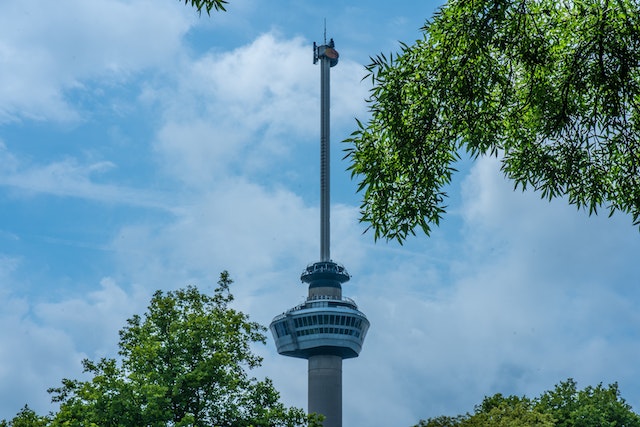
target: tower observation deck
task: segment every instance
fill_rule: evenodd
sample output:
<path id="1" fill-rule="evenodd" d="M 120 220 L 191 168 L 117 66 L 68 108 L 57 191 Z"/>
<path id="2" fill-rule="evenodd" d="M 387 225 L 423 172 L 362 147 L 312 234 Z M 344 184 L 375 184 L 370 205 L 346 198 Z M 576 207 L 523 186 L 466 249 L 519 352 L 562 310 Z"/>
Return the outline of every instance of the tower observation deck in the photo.
<path id="1" fill-rule="evenodd" d="M 275 317 L 270 325 L 279 354 L 308 360 L 308 412 L 325 415 L 324 427 L 342 427 L 342 360 L 358 357 L 370 324 L 353 300 L 342 296 L 342 285 L 351 278 L 344 267 L 330 259 L 329 183 L 330 85 L 330 68 L 337 65 L 339 56 L 332 39 L 319 47 L 314 43 L 314 63 L 320 62 L 321 72 L 320 201 L 320 261 L 307 266 L 301 274 L 300 280 L 309 285 L 307 298 L 303 303 Z"/>
<path id="2" fill-rule="evenodd" d="M 318 262 L 307 267 L 300 278 L 310 285 L 310 293 L 305 302 L 274 318 L 271 324 L 271 329 L 275 339 L 278 352 L 283 355 L 307 359 L 316 355 L 334 355 L 344 359 L 357 357 L 361 350 L 369 325 L 367 318 L 358 308 L 353 299 L 340 296 L 340 290 L 332 286 L 326 286 L 330 283 L 340 285 L 340 281 L 348 281 L 349 275 L 343 267 L 333 262 Z"/>

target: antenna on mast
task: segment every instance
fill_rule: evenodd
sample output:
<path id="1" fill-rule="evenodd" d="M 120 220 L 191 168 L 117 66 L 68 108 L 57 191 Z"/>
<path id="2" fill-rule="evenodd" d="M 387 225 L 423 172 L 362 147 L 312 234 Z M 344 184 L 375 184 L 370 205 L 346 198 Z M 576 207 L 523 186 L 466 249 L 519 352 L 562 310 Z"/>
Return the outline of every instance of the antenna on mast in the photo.
<path id="1" fill-rule="evenodd" d="M 314 42 L 314 64 L 319 61 L 321 66 L 321 100 L 320 171 L 320 245 L 321 261 L 330 261 L 330 144 L 330 68 L 338 64 L 339 53 L 334 49 L 335 44 L 332 38 L 327 44 L 326 40 L 326 18 L 325 20 L 325 41 L 322 46 L 318 46 Z"/>
<path id="2" fill-rule="evenodd" d="M 324 18 L 324 43 L 326 46 L 326 18 Z"/>

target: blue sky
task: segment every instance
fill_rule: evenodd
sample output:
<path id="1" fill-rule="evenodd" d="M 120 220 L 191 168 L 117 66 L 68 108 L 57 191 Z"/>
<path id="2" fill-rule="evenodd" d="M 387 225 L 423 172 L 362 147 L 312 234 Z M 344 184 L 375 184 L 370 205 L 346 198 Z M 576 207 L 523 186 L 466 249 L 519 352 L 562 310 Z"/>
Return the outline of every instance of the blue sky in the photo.
<path id="1" fill-rule="evenodd" d="M 324 18 L 342 59 L 332 71 L 332 258 L 345 265 L 354 278 L 344 286 L 344 294 L 355 299 L 372 323 L 361 357 L 344 362 L 344 423 L 355 426 L 410 426 L 421 418 L 470 411 L 484 396 L 498 392 L 534 396 L 571 376 L 582 386 L 618 381 L 628 402 L 640 409 L 640 316 L 636 308 L 640 295 L 640 235 L 625 215 L 590 217 L 561 201 L 546 202 L 533 193 L 515 192 L 499 173 L 496 159 L 464 160 L 450 190 L 450 211 L 430 238 L 418 235 L 403 246 L 374 239 L 358 221 L 359 198 L 342 159 L 343 140 L 355 129 L 355 118 L 366 119 L 367 81 L 361 81 L 369 56 L 398 50 L 398 41 L 412 42 L 440 1 L 231 1 L 227 13 L 200 16 L 177 0 L 61 0 L 54 3 L 7 0 L 0 3 L 0 305 L 0 419 L 12 417 L 26 402 L 41 414 L 53 409 L 46 391 L 64 377 L 81 378 L 80 359 L 117 355 L 117 332 L 131 315 L 144 312 L 152 292 L 194 284 L 211 291 L 221 270 L 228 269 L 235 281 L 236 306 L 264 325 L 279 313 L 301 302 L 307 291 L 298 278 L 304 266 L 319 259 L 318 202 L 319 68 L 312 64 L 312 41 L 322 41 Z M 272 377 L 286 404 L 306 407 L 306 362 L 278 356 L 272 341 L 257 349 L 265 363 L 254 375 Z"/>

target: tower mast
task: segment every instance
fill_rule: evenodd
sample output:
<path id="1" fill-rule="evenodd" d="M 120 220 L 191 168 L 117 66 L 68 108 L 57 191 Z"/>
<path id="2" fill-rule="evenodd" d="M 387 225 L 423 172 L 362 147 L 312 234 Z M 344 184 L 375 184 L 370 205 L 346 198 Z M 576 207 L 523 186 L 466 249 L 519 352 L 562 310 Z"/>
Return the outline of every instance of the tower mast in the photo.
<path id="1" fill-rule="evenodd" d="M 314 63 L 320 61 L 321 75 L 321 89 L 320 140 L 320 208 L 321 212 L 320 219 L 320 257 L 321 261 L 330 261 L 330 68 L 338 64 L 338 52 L 334 49 L 335 45 L 332 38 L 329 43 L 318 47 L 314 44 Z"/>

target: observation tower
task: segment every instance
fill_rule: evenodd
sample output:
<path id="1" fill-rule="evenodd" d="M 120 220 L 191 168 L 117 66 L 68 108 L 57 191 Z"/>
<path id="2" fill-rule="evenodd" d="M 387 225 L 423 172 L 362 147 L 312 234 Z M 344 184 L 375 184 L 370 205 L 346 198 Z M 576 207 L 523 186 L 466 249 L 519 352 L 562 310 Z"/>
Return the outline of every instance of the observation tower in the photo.
<path id="1" fill-rule="evenodd" d="M 370 323 L 353 300 L 342 296 L 342 284 L 350 280 L 350 275 L 343 266 L 330 259 L 330 160 L 330 68 L 338 64 L 338 55 L 332 38 L 329 43 L 318 46 L 314 43 L 314 64 L 320 61 L 321 71 L 320 195 L 320 261 L 308 265 L 301 275 L 301 281 L 309 285 L 307 298 L 303 303 L 274 318 L 270 325 L 279 354 L 308 360 L 308 412 L 325 415 L 324 427 L 342 427 L 342 360 L 359 356 Z"/>

